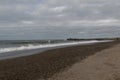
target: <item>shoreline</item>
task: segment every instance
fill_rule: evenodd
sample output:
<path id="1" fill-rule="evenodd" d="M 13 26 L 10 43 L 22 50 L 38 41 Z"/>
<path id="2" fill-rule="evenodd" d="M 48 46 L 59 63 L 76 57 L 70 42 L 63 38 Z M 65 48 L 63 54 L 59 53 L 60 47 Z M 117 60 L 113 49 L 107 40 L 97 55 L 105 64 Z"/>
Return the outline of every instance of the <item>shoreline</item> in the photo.
<path id="1" fill-rule="evenodd" d="M 16 49 L 14 48 L 11 49 L 15 49 L 12 51 L 10 51 L 6 52 L 8 51 L 1 53 L 0 54 L 0 60 L 11 59 L 13 58 L 26 56 L 33 55 L 39 53 L 41 53 L 48 50 L 56 49 L 63 48 L 71 46 L 82 45 L 93 44 L 97 43 L 110 42 L 114 40 L 100 40 L 102 41 L 96 40 L 91 40 L 93 41 L 89 40 L 91 41 L 77 41 L 65 43 L 54 44 L 50 44 L 48 47 L 48 45 L 45 47 L 38 48 L 41 46 L 34 46 L 35 49 L 30 48 L 32 49 L 27 49 L 28 47 L 23 48 L 23 50 L 15 50 L 18 49 L 21 49 L 21 47 L 19 47 L 17 48 L 16 46 Z M 8 50 L 10 50 L 9 47 Z"/>
<path id="2" fill-rule="evenodd" d="M 1 60 L 0 63 L 0 79 L 3 80 L 32 80 L 45 79 L 49 78 L 55 74 L 61 72 L 59 71 L 64 71 L 64 69 L 65 69 L 72 66 L 74 64 L 81 61 L 89 56 L 94 55 L 95 53 L 100 51 L 111 47 L 119 43 L 120 43 L 119 41 L 114 41 L 112 42 L 98 43 L 94 44 L 82 45 L 73 46 L 62 48 L 50 50 L 43 52 L 39 54 L 29 55 L 31 56 L 20 57 L 12 59 Z"/>

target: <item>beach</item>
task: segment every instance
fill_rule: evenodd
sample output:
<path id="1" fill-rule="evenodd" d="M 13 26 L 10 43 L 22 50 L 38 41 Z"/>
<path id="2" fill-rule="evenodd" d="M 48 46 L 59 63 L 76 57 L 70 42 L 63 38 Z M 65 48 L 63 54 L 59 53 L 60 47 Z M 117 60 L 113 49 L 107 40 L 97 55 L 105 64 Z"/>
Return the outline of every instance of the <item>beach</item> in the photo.
<path id="1" fill-rule="evenodd" d="M 84 59 L 84 60 L 73 65 L 68 69 L 67 69 L 64 71 L 53 76 L 52 78 L 48 79 L 49 80 L 120 80 L 120 44 L 117 45 L 108 49 L 106 49 L 96 53 L 96 54 L 91 56 L 86 59 Z"/>
<path id="2" fill-rule="evenodd" d="M 102 57 L 107 57 L 107 52 L 104 52 L 104 49 L 105 50 L 112 52 L 114 53 L 114 49 L 112 51 L 109 50 L 109 48 L 113 48 L 117 49 L 117 50 L 119 49 L 118 47 L 120 46 L 114 47 L 120 43 L 119 40 L 116 40 L 116 41 L 100 43 L 93 44 L 81 45 L 72 46 L 56 49 L 49 50 L 44 52 L 32 55 L 21 57 L 11 59 L 1 60 L 0 61 L 0 80 L 71 80 L 69 79 L 74 80 L 97 80 L 94 76 L 96 77 L 97 76 L 93 74 L 98 74 L 96 73 L 92 73 L 93 69 L 97 69 L 96 67 L 92 67 L 93 62 L 94 64 L 100 62 Z M 110 58 L 119 56 L 118 52 L 117 54 L 118 56 L 110 55 L 108 56 L 112 56 Z M 112 66 L 112 64 L 110 63 L 106 63 L 106 65 L 108 65 Z M 101 67 L 97 68 L 100 70 Z M 89 73 L 93 75 L 88 75 Z M 100 78 L 102 79 L 101 80 L 106 80 L 104 79 Z M 119 80 L 117 79 L 112 79 L 115 80 Z M 104 72 L 107 72 L 104 70 L 103 68 Z M 79 78 L 76 76 L 80 76 Z M 104 58 L 103 61 L 101 62 L 104 62 Z M 99 58 L 98 56 L 101 56 Z M 99 76 L 102 77 L 102 75 Z M 86 77 L 86 78 L 83 77 L 87 76 Z M 79 73 L 74 73 L 77 72 Z M 112 80 L 111 77 L 110 79 Z M 102 52 L 103 50 L 103 54 Z M 95 57 L 95 61 L 94 59 Z M 80 65 L 80 69 L 79 67 Z M 90 67 L 90 71 L 89 69 Z M 112 69 L 111 67 L 110 69 Z M 84 71 L 85 69 L 85 73 Z M 92 78 L 90 77 L 92 76 Z M 97 79 L 99 80 L 101 79 Z M 115 61 L 116 63 L 116 60 Z M 101 64 L 102 66 L 102 63 Z M 80 73 L 81 72 L 83 73 Z"/>

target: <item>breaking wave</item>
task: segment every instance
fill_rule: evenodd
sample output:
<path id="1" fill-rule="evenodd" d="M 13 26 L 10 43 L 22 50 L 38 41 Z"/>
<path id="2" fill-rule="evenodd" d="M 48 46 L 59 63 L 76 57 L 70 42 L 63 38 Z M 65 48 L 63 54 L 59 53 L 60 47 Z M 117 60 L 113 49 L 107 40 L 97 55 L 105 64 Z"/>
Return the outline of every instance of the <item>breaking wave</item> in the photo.
<path id="1" fill-rule="evenodd" d="M 40 44 L 38 45 L 30 44 L 17 47 L 1 48 L 0 49 L 0 53 L 10 52 L 14 51 L 27 50 L 35 49 L 44 48 L 56 47 L 61 46 L 66 46 L 73 45 L 86 44 L 93 43 L 104 42 L 108 42 L 108 40 L 100 41 L 94 40 L 92 41 L 86 41 L 72 42 L 63 43 L 49 44 Z"/>

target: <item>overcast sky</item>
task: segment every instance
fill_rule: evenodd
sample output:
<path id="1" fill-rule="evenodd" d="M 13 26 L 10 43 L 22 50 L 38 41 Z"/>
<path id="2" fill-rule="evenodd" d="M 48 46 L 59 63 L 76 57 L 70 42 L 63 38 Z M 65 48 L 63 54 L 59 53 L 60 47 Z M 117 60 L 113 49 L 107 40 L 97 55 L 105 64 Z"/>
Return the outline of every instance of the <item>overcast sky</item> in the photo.
<path id="1" fill-rule="evenodd" d="M 114 37 L 119 36 L 120 38 L 120 0 L 0 0 L 0 39 L 40 39 L 65 38 L 71 37 L 78 38 L 84 38 L 91 37 L 89 38 L 96 37 Z"/>

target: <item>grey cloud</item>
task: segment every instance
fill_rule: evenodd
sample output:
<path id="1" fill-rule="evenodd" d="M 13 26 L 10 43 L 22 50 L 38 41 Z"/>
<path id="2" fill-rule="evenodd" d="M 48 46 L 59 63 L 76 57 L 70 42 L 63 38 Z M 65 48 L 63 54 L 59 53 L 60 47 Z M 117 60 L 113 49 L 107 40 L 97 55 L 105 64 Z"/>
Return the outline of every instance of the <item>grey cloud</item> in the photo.
<path id="1" fill-rule="evenodd" d="M 120 5 L 118 0 L 100 0 L 102 1 L 94 0 L 85 0 L 87 1 L 81 0 L 65 0 L 67 1 L 59 0 L 45 0 L 47 1 L 39 0 L 11 0 L 13 1 L 7 0 L 3 0 L 5 1 L 0 1 L 1 5 L 2 3 L 0 10 L 0 21 L 2 22 L 6 22 L 11 23 L 9 22 L 16 24 L 13 22 L 18 22 L 18 23 L 26 20 L 31 21 L 38 23 L 44 23 L 41 25 L 49 26 L 50 23 L 51 24 L 54 26 L 55 20 L 57 24 L 58 23 L 64 24 L 58 26 L 64 26 L 62 25 L 66 24 L 73 21 L 80 20 L 92 20 L 109 19 L 114 18 L 119 19 L 120 14 L 118 13 L 120 12 L 119 9 Z M 37 24 L 35 25 L 39 25 L 41 24 Z M 60 10 L 61 7 L 61 12 Z M 74 25 L 77 26 L 79 25 Z M 64 8 L 65 6 L 65 10 Z M 63 11 L 62 9 L 63 7 Z M 47 23 L 48 25 L 46 25 Z M 55 10 L 52 10 L 53 9 Z M 52 20 L 54 21 L 51 21 Z"/>
<path id="2" fill-rule="evenodd" d="M 120 20 L 120 11 L 119 9 L 120 5 L 120 1 L 118 0 L 1 0 L 0 3 L 0 30 L 1 35 L 3 32 L 5 37 L 8 33 L 10 35 L 9 36 L 16 33 L 17 30 L 19 33 L 15 35 L 27 36 L 31 33 L 32 35 L 32 31 L 35 34 L 45 38 L 48 34 L 50 38 L 51 37 L 56 37 L 56 35 L 60 35 L 57 37 L 59 37 L 82 36 L 84 37 L 93 35 L 94 36 L 93 34 L 99 34 L 101 30 L 102 32 L 102 33 L 106 34 L 106 37 L 109 34 L 115 34 L 115 36 L 119 34 L 114 32 L 119 32 Z M 5 29 L 9 28 L 7 33 L 5 33 L 1 30 L 4 28 Z M 21 32 L 25 33 L 26 34 L 21 34 Z M 112 29 L 111 31 L 111 27 L 112 25 Z M 9 32 L 12 33 L 10 34 L 9 33 Z"/>

